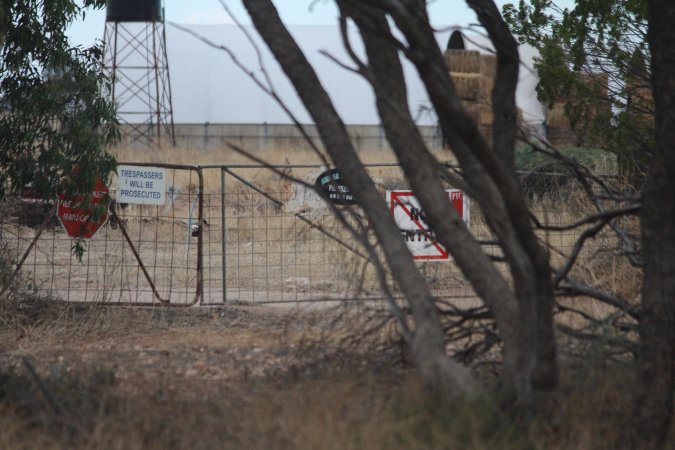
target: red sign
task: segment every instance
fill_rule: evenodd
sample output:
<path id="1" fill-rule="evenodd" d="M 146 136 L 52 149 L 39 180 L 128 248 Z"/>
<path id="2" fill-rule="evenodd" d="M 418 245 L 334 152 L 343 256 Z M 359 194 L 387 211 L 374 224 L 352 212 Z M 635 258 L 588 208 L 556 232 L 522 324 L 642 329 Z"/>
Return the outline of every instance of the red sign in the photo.
<path id="1" fill-rule="evenodd" d="M 412 191 L 396 190 L 387 192 L 387 202 L 394 218 L 408 247 L 411 251 L 415 260 L 432 261 L 450 261 L 450 254 L 441 244 L 436 241 L 432 231 L 426 221 L 425 215 Z M 445 190 L 452 205 L 463 220 L 468 226 L 469 220 L 468 200 L 460 190 Z"/>
<path id="2" fill-rule="evenodd" d="M 84 196 L 80 194 L 75 194 L 67 199 L 63 194 L 59 194 L 57 214 L 67 234 L 72 238 L 91 238 L 107 220 L 108 216 L 107 207 L 104 206 L 102 211 L 98 214 L 96 205 L 105 205 L 108 197 L 109 189 L 101 179 L 97 179 L 92 196 L 91 201 L 87 204 L 83 204 Z"/>

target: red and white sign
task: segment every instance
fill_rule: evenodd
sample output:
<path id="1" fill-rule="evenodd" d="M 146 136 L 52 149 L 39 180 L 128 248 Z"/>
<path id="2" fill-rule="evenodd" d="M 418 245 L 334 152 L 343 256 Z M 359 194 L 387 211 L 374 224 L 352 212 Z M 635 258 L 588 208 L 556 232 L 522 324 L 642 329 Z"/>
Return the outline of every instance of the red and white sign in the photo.
<path id="1" fill-rule="evenodd" d="M 434 261 L 449 261 L 451 257 L 446 249 L 434 239 L 433 232 L 425 221 L 425 215 L 412 191 L 400 190 L 387 191 L 386 195 L 387 203 L 396 223 L 401 231 L 408 247 L 413 254 L 415 260 Z M 445 190 L 453 206 L 465 223 L 469 225 L 469 200 L 460 189 Z"/>
<path id="2" fill-rule="evenodd" d="M 57 214 L 67 234 L 72 238 L 91 238 L 106 221 L 108 217 L 108 213 L 106 205 L 109 190 L 105 183 L 101 179 L 97 179 L 92 196 L 91 201 L 87 204 L 83 204 L 84 196 L 80 194 L 75 194 L 67 199 L 63 194 L 59 194 Z M 100 211 L 95 210 L 97 205 L 102 205 L 104 209 Z"/>

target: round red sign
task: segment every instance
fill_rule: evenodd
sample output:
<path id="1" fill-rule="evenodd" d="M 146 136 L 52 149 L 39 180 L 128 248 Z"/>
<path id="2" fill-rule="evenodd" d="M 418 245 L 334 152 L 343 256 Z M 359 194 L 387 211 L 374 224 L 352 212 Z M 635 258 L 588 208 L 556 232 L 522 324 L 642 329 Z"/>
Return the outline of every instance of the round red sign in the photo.
<path id="1" fill-rule="evenodd" d="M 108 212 L 105 206 L 102 211 L 97 210 L 96 205 L 106 205 L 109 190 L 105 183 L 101 179 L 97 179 L 90 203 L 83 204 L 84 196 L 80 194 L 76 194 L 66 198 L 63 194 L 59 194 L 57 214 L 67 234 L 72 238 L 91 238 L 107 220 L 108 216 Z"/>

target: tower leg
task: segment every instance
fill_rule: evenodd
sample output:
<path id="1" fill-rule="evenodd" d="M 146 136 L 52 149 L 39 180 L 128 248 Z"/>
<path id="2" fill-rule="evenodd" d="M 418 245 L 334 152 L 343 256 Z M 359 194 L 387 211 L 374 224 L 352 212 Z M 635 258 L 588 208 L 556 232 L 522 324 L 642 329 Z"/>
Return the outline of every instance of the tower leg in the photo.
<path id="1" fill-rule="evenodd" d="M 122 126 L 123 135 L 129 145 L 145 147 L 160 147 L 164 142 L 175 146 L 175 136 L 169 70 L 166 48 L 165 26 L 163 22 L 127 22 L 107 21 L 104 36 L 104 59 L 102 71 L 112 79 L 111 96 L 117 107 L 118 118 Z"/>

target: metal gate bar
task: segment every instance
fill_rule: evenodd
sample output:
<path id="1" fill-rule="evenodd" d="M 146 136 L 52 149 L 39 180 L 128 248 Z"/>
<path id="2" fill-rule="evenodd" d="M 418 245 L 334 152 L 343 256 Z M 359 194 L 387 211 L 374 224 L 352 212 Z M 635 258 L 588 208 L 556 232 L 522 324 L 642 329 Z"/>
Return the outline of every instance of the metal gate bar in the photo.
<path id="1" fill-rule="evenodd" d="M 283 171 L 301 171 L 307 178 L 322 166 L 314 164 L 284 165 L 238 164 L 204 166 L 130 162 L 132 166 L 164 168 L 167 172 L 167 203 L 161 206 L 132 205 L 125 209 L 116 203 L 110 213 L 111 221 L 91 239 L 82 266 L 70 254 L 71 241 L 39 208 L 53 208 L 53 203 L 31 204 L 16 198 L 0 218 L 0 233 L 22 290 L 69 300 L 119 304 L 181 306 L 221 304 L 235 300 L 259 303 L 294 303 L 381 299 L 382 295 L 366 254 L 328 210 L 293 210 L 290 206 L 299 186 L 280 176 Z M 453 261 L 419 264 L 435 296 L 445 299 L 475 299 L 474 291 Z M 536 193 L 533 205 L 550 211 L 533 211 L 550 224 L 571 222 L 582 211 L 567 191 Z M 408 188 L 397 164 L 366 164 L 380 190 Z M 552 251 L 552 259 L 564 257 L 578 237 L 580 231 L 550 232 L 539 236 Z M 471 231 L 483 244 L 484 251 L 498 259 L 502 252 L 479 214 L 472 213 Z M 610 233 L 596 238 L 607 247 L 613 246 Z M 591 261 L 596 253 L 584 250 L 579 259 Z M 395 296 L 401 295 L 390 275 L 388 279 Z M 508 270 L 500 263 L 499 268 L 508 278 Z M 218 176 L 204 177 L 212 170 Z"/>

